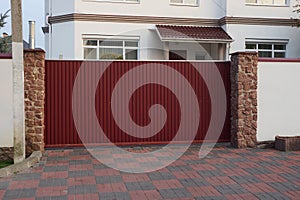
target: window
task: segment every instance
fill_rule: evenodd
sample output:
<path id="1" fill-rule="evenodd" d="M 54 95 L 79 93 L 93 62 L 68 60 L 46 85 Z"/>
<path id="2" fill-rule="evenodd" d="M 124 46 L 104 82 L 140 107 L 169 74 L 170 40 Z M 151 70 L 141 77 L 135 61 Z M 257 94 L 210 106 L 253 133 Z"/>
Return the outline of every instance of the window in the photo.
<path id="1" fill-rule="evenodd" d="M 138 60 L 138 41 L 134 40 L 105 40 L 101 39 L 97 40 L 91 39 L 86 39 L 83 41 L 84 51 L 84 59 L 103 60 Z"/>
<path id="2" fill-rule="evenodd" d="M 170 0 L 170 4 L 181 5 L 190 5 L 194 6 L 198 5 L 198 0 Z"/>
<path id="3" fill-rule="evenodd" d="M 258 52 L 259 56 L 259 57 L 272 58 L 285 58 L 286 56 L 286 44 L 284 43 L 262 43 L 246 42 L 246 51 L 254 51 Z"/>
<path id="4" fill-rule="evenodd" d="M 133 3 L 137 3 L 140 1 L 138 0 L 84 0 L 87 1 L 97 1 L 102 2 L 100 1 L 105 2 L 120 2 Z"/>
<path id="5" fill-rule="evenodd" d="M 187 60 L 187 51 L 185 50 L 170 50 L 169 53 L 169 60 Z"/>
<path id="6" fill-rule="evenodd" d="M 246 4 L 262 5 L 286 5 L 288 4 L 288 0 L 246 0 Z"/>

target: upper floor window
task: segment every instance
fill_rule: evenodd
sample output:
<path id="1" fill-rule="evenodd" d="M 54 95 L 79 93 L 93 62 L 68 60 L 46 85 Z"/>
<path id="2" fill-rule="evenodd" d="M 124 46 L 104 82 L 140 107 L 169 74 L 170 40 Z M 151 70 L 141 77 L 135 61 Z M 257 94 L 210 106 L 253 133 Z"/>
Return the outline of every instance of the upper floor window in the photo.
<path id="1" fill-rule="evenodd" d="M 108 40 L 98 39 L 100 40 L 94 39 L 86 39 L 83 41 L 84 51 L 84 59 L 103 60 L 138 60 L 138 50 L 139 42 L 136 40 Z"/>
<path id="2" fill-rule="evenodd" d="M 181 5 L 189 5 L 194 6 L 198 5 L 198 0 L 170 0 L 170 4 Z"/>
<path id="3" fill-rule="evenodd" d="M 288 3 L 288 0 L 246 0 L 246 4 L 262 5 L 276 5 L 280 6 L 289 4 Z"/>
<path id="4" fill-rule="evenodd" d="M 268 58 L 285 58 L 286 56 L 286 44 L 284 43 L 260 43 L 250 42 L 246 42 L 246 51 L 254 51 L 258 52 L 259 56 L 259 57 Z"/>
<path id="5" fill-rule="evenodd" d="M 118 2 L 133 3 L 137 3 L 141 0 L 84 0 L 87 1 L 92 1 L 107 2 Z"/>

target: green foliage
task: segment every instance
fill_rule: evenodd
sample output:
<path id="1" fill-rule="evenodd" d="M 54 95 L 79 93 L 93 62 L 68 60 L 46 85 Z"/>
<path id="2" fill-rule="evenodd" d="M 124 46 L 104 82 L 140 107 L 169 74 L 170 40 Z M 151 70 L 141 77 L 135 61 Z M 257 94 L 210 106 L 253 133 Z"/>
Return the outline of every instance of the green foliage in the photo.
<path id="1" fill-rule="evenodd" d="M 298 13 L 300 19 L 300 17 L 300 0 L 297 0 L 297 1 L 296 5 L 292 6 L 294 7 L 294 12 Z M 300 20 L 299 18 L 298 20 L 297 18 L 297 24 L 299 28 L 300 26 Z"/>
<path id="2" fill-rule="evenodd" d="M 8 166 L 13 164 L 13 161 L 0 161 L 0 169 Z"/>
<path id="3" fill-rule="evenodd" d="M 12 37 L 10 36 L 8 36 L 4 38 L 0 38 L 0 53 L 5 53 L 3 54 L 10 53 L 12 52 L 12 44 L 11 46 L 12 42 Z"/>
<path id="4" fill-rule="evenodd" d="M 0 28 L 3 28 L 7 22 L 5 22 L 6 18 L 10 17 L 9 16 L 8 13 L 11 11 L 9 10 L 7 11 L 3 14 L 1 12 L 0 17 Z"/>

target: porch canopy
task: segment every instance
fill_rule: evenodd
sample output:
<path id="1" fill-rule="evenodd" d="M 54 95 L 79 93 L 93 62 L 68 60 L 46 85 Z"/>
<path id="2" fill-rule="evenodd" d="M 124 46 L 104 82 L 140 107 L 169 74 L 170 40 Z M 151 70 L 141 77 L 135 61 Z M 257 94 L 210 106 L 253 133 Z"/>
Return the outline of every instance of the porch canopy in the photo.
<path id="1" fill-rule="evenodd" d="M 161 41 L 167 42 L 181 42 L 179 41 L 186 42 L 195 42 L 195 41 L 199 42 L 220 43 L 230 43 L 233 41 L 231 37 L 220 27 L 214 27 L 192 26 L 188 26 L 168 25 L 156 25 L 156 29 Z"/>
<path id="2" fill-rule="evenodd" d="M 159 37 L 163 44 L 164 54 L 164 59 L 167 60 L 227 60 L 229 57 L 229 44 L 233 41 L 231 37 L 220 27 L 191 26 L 167 25 L 156 25 L 156 31 Z"/>

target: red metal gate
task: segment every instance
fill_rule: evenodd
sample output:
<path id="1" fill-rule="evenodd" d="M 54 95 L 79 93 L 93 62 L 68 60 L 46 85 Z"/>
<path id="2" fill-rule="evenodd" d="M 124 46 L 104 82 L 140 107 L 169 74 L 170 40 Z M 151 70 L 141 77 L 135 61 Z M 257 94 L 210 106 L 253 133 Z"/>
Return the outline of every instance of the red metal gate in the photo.
<path id="1" fill-rule="evenodd" d="M 216 77 L 209 68 L 215 68 L 220 72 L 225 88 L 227 103 L 226 118 L 222 132 L 219 138 L 219 142 L 230 141 L 230 62 L 189 62 L 131 61 L 106 62 L 60 61 L 46 60 L 46 128 L 45 141 L 46 147 L 82 146 L 82 135 L 78 134 L 75 117 L 80 118 L 80 112 L 83 117 L 86 111 L 83 109 L 74 116 L 74 98 L 74 86 L 80 71 L 81 81 L 76 89 L 77 106 L 89 104 L 86 100 L 86 96 L 90 95 L 90 91 L 96 81 L 96 84 L 93 97 L 95 105 L 92 105 L 96 113 L 98 126 L 102 129 L 108 139 L 112 142 L 119 145 L 125 145 L 163 143 L 168 143 L 176 136 L 181 120 L 181 105 L 178 99 L 171 89 L 156 83 L 149 83 L 137 88 L 131 97 L 128 108 L 133 121 L 138 125 L 142 127 L 150 124 L 152 119 L 149 116 L 149 109 L 154 105 L 158 104 L 163 106 L 166 112 L 166 119 L 163 128 L 156 134 L 150 137 L 142 138 L 136 137 L 126 133 L 118 124 L 115 120 L 112 109 L 112 97 L 116 86 L 121 78 L 133 69 L 136 69 L 141 66 L 155 70 L 154 74 L 161 76 L 164 74 L 158 69 L 163 66 L 176 72 L 176 73 L 168 75 L 165 79 L 170 79 L 174 86 L 179 87 L 184 92 L 187 88 L 177 84 L 181 83 L 177 79 L 174 74 L 180 74 L 189 83 L 197 98 L 200 118 L 198 130 L 193 142 L 201 142 L 205 139 L 207 131 L 211 122 L 212 110 L 211 98 L 209 89 L 207 85 L 214 85 Z M 93 145 L 108 143 L 97 131 L 89 118 L 82 117 L 81 122 L 81 127 L 86 127 L 84 139 L 84 143 Z M 181 142 L 185 142 L 185 137 L 181 137 L 176 141 Z M 84 72 L 79 70 L 83 67 L 91 69 Z M 128 84 L 134 85 L 135 80 L 130 79 Z M 190 138 L 192 133 L 187 131 L 186 138 Z M 123 86 L 124 90 L 124 95 L 127 91 L 127 86 Z M 203 75 L 210 78 L 210 80 L 204 80 Z M 146 79 L 141 76 L 139 80 Z M 203 69 L 200 74 L 198 69 Z"/>

